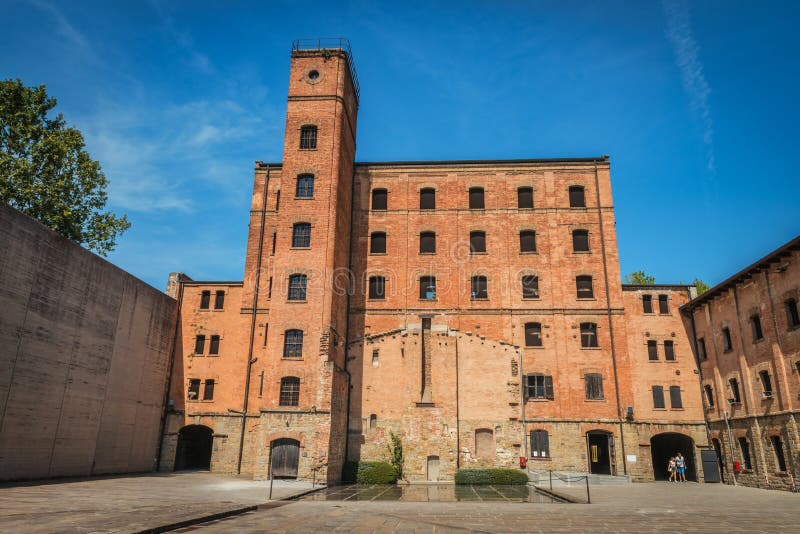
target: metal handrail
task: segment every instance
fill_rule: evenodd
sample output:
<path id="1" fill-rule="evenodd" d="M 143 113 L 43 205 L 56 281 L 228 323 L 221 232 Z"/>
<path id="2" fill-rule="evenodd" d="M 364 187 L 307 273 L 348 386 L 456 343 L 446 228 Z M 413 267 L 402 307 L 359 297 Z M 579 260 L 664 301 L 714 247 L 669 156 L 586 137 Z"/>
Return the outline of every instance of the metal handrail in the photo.
<path id="1" fill-rule="evenodd" d="M 341 37 L 333 38 L 302 38 L 293 40 L 292 51 L 317 50 L 339 50 L 345 52 L 348 63 L 349 69 L 355 92 L 357 104 L 360 97 L 360 87 L 356 68 L 351 49 L 349 40 Z"/>

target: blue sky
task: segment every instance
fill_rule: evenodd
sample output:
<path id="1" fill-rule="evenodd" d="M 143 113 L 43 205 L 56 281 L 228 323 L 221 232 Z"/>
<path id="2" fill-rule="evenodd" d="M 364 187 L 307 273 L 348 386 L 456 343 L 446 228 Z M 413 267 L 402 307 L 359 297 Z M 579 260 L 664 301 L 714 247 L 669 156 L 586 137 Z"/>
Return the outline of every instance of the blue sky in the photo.
<path id="1" fill-rule="evenodd" d="M 183 271 L 196 279 L 241 280 L 254 160 L 277 161 L 281 158 L 290 47 L 294 37 L 341 36 L 350 38 L 361 82 L 357 157 L 359 161 L 597 156 L 610 153 L 622 273 L 645 269 L 663 283 L 702 279 L 715 284 L 800 233 L 800 184 L 794 164 L 800 119 L 796 97 L 800 75 L 800 40 L 795 25 L 800 15 L 800 3 L 716 1 L 614 2 L 318 2 L 76 2 L 0 0 L 0 77 L 20 77 L 28 85 L 46 84 L 68 122 L 83 130 L 89 150 L 110 177 L 109 204 L 116 211 L 127 213 L 133 224 L 109 260 L 161 289 L 170 271 Z"/>

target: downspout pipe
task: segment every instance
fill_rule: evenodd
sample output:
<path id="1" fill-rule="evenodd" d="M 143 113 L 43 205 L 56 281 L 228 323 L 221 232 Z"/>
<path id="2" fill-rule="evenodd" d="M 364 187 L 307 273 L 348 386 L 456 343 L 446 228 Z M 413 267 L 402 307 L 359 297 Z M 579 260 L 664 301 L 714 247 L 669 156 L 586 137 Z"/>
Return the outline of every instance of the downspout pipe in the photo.
<path id="1" fill-rule="evenodd" d="M 524 446 L 525 459 L 529 458 L 529 454 L 527 434 L 527 424 L 525 411 L 526 399 L 526 380 L 523 368 L 523 352 L 521 348 L 518 349 L 519 366 L 520 388 L 522 435 L 522 439 Z"/>
<path id="2" fill-rule="evenodd" d="M 255 329 L 257 318 L 257 308 L 261 274 L 265 227 L 268 188 L 270 176 L 270 167 L 267 163 L 261 210 L 261 225 L 259 233 L 259 242 L 257 260 L 256 275 L 253 294 L 252 315 L 250 330 L 249 343 L 244 391 L 241 426 L 237 466 L 237 474 L 241 473 L 243 458 L 243 451 L 246 428 L 246 420 L 249 402 L 249 387 L 252 369 L 253 359 Z"/>
<path id="3" fill-rule="evenodd" d="M 344 339 L 344 365 L 343 369 L 347 376 L 346 408 L 345 435 L 343 466 L 348 460 L 350 432 L 351 390 L 352 376 L 348 369 L 348 353 L 350 346 L 350 330 L 351 296 L 353 292 L 353 288 L 350 284 L 351 280 L 355 284 L 352 267 L 353 261 L 353 233 L 352 228 L 355 211 L 355 179 L 356 169 L 354 162 L 353 167 L 351 183 L 351 198 L 349 243 L 348 260 L 348 286 L 346 302 L 346 311 Z"/>
<path id="4" fill-rule="evenodd" d="M 156 472 L 160 471 L 162 456 L 163 442 L 166 429 L 166 420 L 169 409 L 169 398 L 173 376 L 173 369 L 178 342 L 177 336 L 180 326 L 181 310 L 184 288 L 182 273 L 176 273 L 178 288 L 178 292 L 177 305 L 175 317 L 175 325 L 172 338 L 172 347 L 170 354 L 168 365 L 168 372 L 165 390 L 163 400 L 163 406 L 160 424 L 159 437 L 156 460 Z"/>
<path id="5" fill-rule="evenodd" d="M 594 167 L 596 196 L 601 243 L 601 248 L 603 263 L 604 280 L 606 292 L 606 307 L 609 324 L 610 342 L 616 401 L 618 422 L 619 420 L 620 440 L 622 457 L 623 473 L 627 476 L 627 466 L 623 424 L 620 400 L 618 375 L 614 337 L 612 314 L 610 303 L 609 281 L 605 243 L 605 237 L 603 225 L 601 199 L 600 200 L 598 169 L 596 161 Z"/>

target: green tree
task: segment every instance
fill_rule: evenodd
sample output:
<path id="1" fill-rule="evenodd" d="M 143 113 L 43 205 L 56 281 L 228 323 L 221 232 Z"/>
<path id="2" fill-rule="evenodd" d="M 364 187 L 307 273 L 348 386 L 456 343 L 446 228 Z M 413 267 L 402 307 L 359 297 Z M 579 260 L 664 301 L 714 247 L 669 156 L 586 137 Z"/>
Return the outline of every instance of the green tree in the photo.
<path id="1" fill-rule="evenodd" d="M 630 273 L 624 277 L 624 281 L 626 284 L 639 285 L 655 285 L 655 277 L 646 273 L 645 271 L 641 270 Z"/>
<path id="2" fill-rule="evenodd" d="M 25 87 L 20 79 L 0 81 L 0 200 L 43 223 L 60 234 L 102 255 L 106 255 L 115 248 L 117 237 L 130 227 L 126 215 L 119 216 L 104 210 L 107 200 L 106 189 L 108 182 L 97 161 L 93 160 L 85 149 L 84 138 L 78 129 L 67 126 L 61 113 L 50 119 L 47 114 L 56 106 L 57 100 L 47 95 L 45 86 Z"/>
<path id="3" fill-rule="evenodd" d="M 693 283 L 692 283 L 696 288 L 698 297 L 700 295 L 701 295 L 706 292 L 710 289 L 710 286 L 703 281 L 698 278 L 695 278 Z"/>

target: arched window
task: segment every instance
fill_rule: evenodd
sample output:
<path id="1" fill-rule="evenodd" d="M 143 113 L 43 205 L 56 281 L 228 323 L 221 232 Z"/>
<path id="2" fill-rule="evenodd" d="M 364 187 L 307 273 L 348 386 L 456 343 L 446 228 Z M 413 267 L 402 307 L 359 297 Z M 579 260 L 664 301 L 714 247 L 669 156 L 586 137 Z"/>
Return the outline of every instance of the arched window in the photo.
<path id="1" fill-rule="evenodd" d="M 293 225 L 292 243 L 292 247 L 297 248 L 306 248 L 310 247 L 310 239 L 311 223 L 297 223 Z"/>
<path id="2" fill-rule="evenodd" d="M 522 283 L 522 297 L 525 299 L 534 299 L 539 298 L 539 294 L 538 277 L 534 275 L 527 275 L 522 277 L 521 281 Z"/>
<path id="3" fill-rule="evenodd" d="M 386 254 L 386 232 L 372 232 L 370 240 L 370 254 Z"/>
<path id="4" fill-rule="evenodd" d="M 488 297 L 487 276 L 473 276 L 471 280 L 471 299 L 474 300 L 487 299 Z"/>
<path id="5" fill-rule="evenodd" d="M 296 198 L 313 198 L 314 194 L 314 176 L 311 174 L 302 174 L 298 176 L 296 184 Z"/>
<path id="6" fill-rule="evenodd" d="M 593 291 L 592 276 L 588 275 L 582 275 L 576 277 L 576 282 L 577 298 L 581 299 L 584 298 L 593 298 Z"/>
<path id="7" fill-rule="evenodd" d="M 303 274 L 294 274 L 289 276 L 288 300 L 294 300 L 301 301 L 306 300 L 306 294 L 307 276 Z"/>
<path id="8" fill-rule="evenodd" d="M 583 186 L 575 185 L 569 187 L 569 199 L 570 207 L 585 207 L 585 190 Z"/>
<path id="9" fill-rule="evenodd" d="M 284 345 L 283 358 L 302 358 L 303 342 L 303 331 L 296 329 L 285 330 L 284 341 Z"/>
<path id="10" fill-rule="evenodd" d="M 597 329 L 597 325 L 595 323 L 585 322 L 587 323 L 580 323 L 581 346 L 585 348 L 591 348 L 598 347 Z"/>
<path id="11" fill-rule="evenodd" d="M 533 187 L 519 187 L 518 190 L 518 209 L 533 209 Z"/>
<path id="12" fill-rule="evenodd" d="M 280 387 L 279 406 L 299 406 L 300 379 L 297 377 L 282 377 Z"/>
<path id="13" fill-rule="evenodd" d="M 486 253 L 486 233 L 482 231 L 474 231 L 470 233 L 470 253 Z"/>
<path id="14" fill-rule="evenodd" d="M 420 209 L 435 209 L 436 206 L 435 197 L 436 192 L 434 188 L 425 188 L 420 190 Z"/>
<path id="15" fill-rule="evenodd" d="M 371 210 L 387 210 L 388 200 L 388 193 L 386 189 L 374 189 L 372 192 L 372 199 Z"/>
<path id="16" fill-rule="evenodd" d="M 421 232 L 420 235 L 420 250 L 419 250 L 421 254 L 431 254 L 436 252 L 436 236 L 435 232 Z"/>
<path id="17" fill-rule="evenodd" d="M 573 252 L 586 252 L 590 251 L 589 244 L 589 234 L 588 230 L 579 229 L 577 230 L 573 230 L 572 234 L 573 246 Z"/>
<path id="18" fill-rule="evenodd" d="M 491 429 L 475 429 L 475 453 L 476 457 L 486 458 L 495 456 L 496 450 L 495 452 L 493 432 Z"/>
<path id="19" fill-rule="evenodd" d="M 536 252 L 536 232 L 531 230 L 524 230 L 520 232 L 520 252 L 525 253 L 529 253 Z"/>
<path id="20" fill-rule="evenodd" d="M 473 187 L 469 189 L 469 209 L 485 209 L 484 194 L 484 189 L 480 187 Z"/>
<path id="21" fill-rule="evenodd" d="M 525 333 L 525 345 L 531 347 L 538 347 L 542 346 L 542 330 L 541 323 L 535 322 L 529 322 L 524 325 Z"/>
<path id="22" fill-rule="evenodd" d="M 317 145 L 317 127 L 313 125 L 306 125 L 301 127 L 300 140 L 300 149 L 315 149 Z"/>

